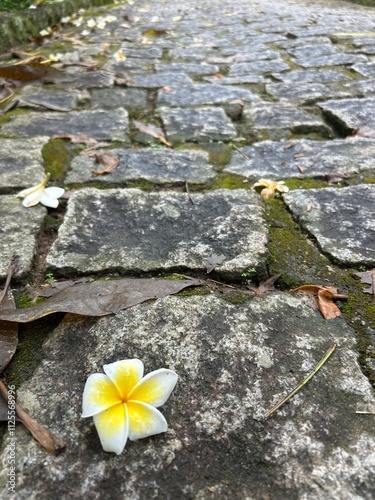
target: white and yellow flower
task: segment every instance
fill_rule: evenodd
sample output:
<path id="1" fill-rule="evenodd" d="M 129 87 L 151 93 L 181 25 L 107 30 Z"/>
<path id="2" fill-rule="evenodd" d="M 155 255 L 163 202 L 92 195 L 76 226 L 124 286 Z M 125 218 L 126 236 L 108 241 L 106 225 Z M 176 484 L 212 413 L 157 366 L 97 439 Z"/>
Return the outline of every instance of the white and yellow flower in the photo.
<path id="1" fill-rule="evenodd" d="M 263 199 L 271 199 L 275 197 L 276 191 L 283 192 L 288 192 L 289 188 L 285 185 L 284 181 L 274 181 L 261 178 L 257 182 L 253 184 L 252 188 L 259 187 L 264 187 L 260 193 Z"/>
<path id="2" fill-rule="evenodd" d="M 104 451 L 120 454 L 123 450 L 128 439 L 136 440 L 160 433 L 165 432 L 168 427 L 166 419 L 156 408 L 164 404 L 169 397 L 177 381 L 178 377 L 176 373 L 168 369 L 161 369 L 153 371 L 143 377 L 144 367 L 142 361 L 135 359 L 119 361 L 103 366 L 105 374 L 98 373 L 90 375 L 86 382 L 83 395 L 83 406 L 82 417 L 93 417 L 96 428 Z"/>
<path id="3" fill-rule="evenodd" d="M 49 172 L 45 179 L 41 183 L 36 186 L 21 191 L 15 196 L 20 198 L 24 198 L 22 204 L 26 207 L 30 207 L 36 205 L 40 203 L 48 207 L 55 208 L 58 206 L 58 199 L 64 194 L 65 190 L 59 187 L 51 187 L 45 188 L 48 182 L 51 174 Z"/>

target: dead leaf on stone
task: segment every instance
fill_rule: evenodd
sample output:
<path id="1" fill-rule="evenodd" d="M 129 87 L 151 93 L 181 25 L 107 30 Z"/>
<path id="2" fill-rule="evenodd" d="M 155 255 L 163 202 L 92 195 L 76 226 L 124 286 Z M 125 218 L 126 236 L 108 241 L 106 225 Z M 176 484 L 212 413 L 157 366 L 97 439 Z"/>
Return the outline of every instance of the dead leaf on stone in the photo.
<path id="1" fill-rule="evenodd" d="M 213 78 L 219 79 L 223 79 L 224 77 L 225 76 L 220 73 L 217 73 L 213 75 Z"/>
<path id="2" fill-rule="evenodd" d="M 16 351 L 18 343 L 18 325 L 7 321 L 0 321 L 0 373 L 5 369 L 13 357 Z M 6 282 L 3 290 L 0 294 L 0 312 L 3 310 L 16 310 L 16 306 L 13 295 L 9 287 L 12 276 L 17 271 L 19 264 L 19 260 L 18 256 L 14 256 L 11 261 L 8 270 Z"/>
<path id="3" fill-rule="evenodd" d="M 126 309 L 146 301 L 161 298 L 177 293 L 187 287 L 200 285 L 199 280 L 174 280 L 152 279 L 123 279 L 119 280 L 99 281 L 80 284 L 64 289 L 52 297 L 32 307 L 13 310 L 9 309 L 0 311 L 0 320 L 26 323 L 57 312 L 64 312 L 87 316 L 103 316 L 111 314 L 116 314 L 121 310 Z"/>
<path id="4" fill-rule="evenodd" d="M 172 87 L 164 86 L 162 89 L 163 91 L 168 93 L 169 92 L 173 91 L 173 88 Z"/>
<path id="5" fill-rule="evenodd" d="M 53 80 L 61 77 L 64 73 L 55 68 L 39 63 L 23 64 L 19 63 L 14 65 L 4 66 L 0 67 L 0 78 L 4 78 L 8 80 L 21 81 L 46 80 Z"/>
<path id="6" fill-rule="evenodd" d="M 337 289 L 329 286 L 327 287 L 316 285 L 303 285 L 303 286 L 290 290 L 290 292 L 299 293 L 305 294 L 311 297 L 313 300 L 310 305 L 316 304 L 325 319 L 332 319 L 342 314 L 340 310 L 333 301 L 339 299 L 346 299 L 349 297 L 347 295 L 339 294 Z"/>
<path id="7" fill-rule="evenodd" d="M 364 293 L 367 293 L 375 296 L 375 269 L 374 269 L 363 272 L 358 272 L 353 274 L 357 275 L 361 279 L 361 283 L 368 284 L 370 285 L 370 287 L 363 290 Z"/>
<path id="8" fill-rule="evenodd" d="M 329 185 L 332 185 L 336 183 L 342 182 L 347 176 L 343 174 L 337 173 L 333 173 L 331 174 L 327 174 L 326 177 L 327 181 Z"/>
<path id="9" fill-rule="evenodd" d="M 375 138 L 375 129 L 368 126 L 364 126 L 357 129 L 353 135 L 347 137 L 346 139 L 349 140 L 354 139 L 358 137 L 369 138 Z"/>
<path id="10" fill-rule="evenodd" d="M 136 128 L 140 131 L 155 138 L 160 140 L 163 144 L 169 147 L 173 145 L 169 142 L 168 142 L 166 138 L 164 133 L 161 128 L 151 124 L 143 124 L 143 123 L 133 119 L 133 123 Z"/>
<path id="11" fill-rule="evenodd" d="M 119 163 L 119 158 L 110 152 L 105 152 L 101 153 L 97 153 L 89 156 L 94 157 L 100 168 L 96 170 L 91 170 L 92 173 L 96 175 L 104 175 L 113 172 L 117 167 Z"/>
<path id="12" fill-rule="evenodd" d="M 47 285 L 43 286 L 42 290 L 38 291 L 37 295 L 41 297 L 45 297 L 47 298 L 55 295 L 66 288 L 77 284 L 89 282 L 89 278 L 79 278 L 72 280 L 54 281 L 47 284 Z"/>
<path id="13" fill-rule="evenodd" d="M 134 79 L 129 78 L 120 76 L 116 76 L 114 82 L 116 85 L 121 86 L 126 86 L 135 82 Z"/>
<path id="14" fill-rule="evenodd" d="M 69 134 L 65 135 L 56 135 L 52 136 L 52 139 L 68 139 L 74 144 L 82 144 L 93 145 L 98 143 L 99 142 L 95 139 L 90 137 L 89 134 L 80 134 L 76 135 L 72 134 Z"/>
<path id="15" fill-rule="evenodd" d="M 283 149 L 283 150 L 287 150 L 295 146 L 296 144 L 296 142 L 293 142 L 289 143 L 290 144 L 284 146 Z"/>
<path id="16" fill-rule="evenodd" d="M 277 274 L 273 276 L 272 276 L 266 280 L 259 283 L 258 287 L 251 285 L 246 285 L 246 289 L 247 288 L 254 293 L 260 298 L 263 298 L 263 294 L 267 292 L 274 291 L 275 289 L 274 284 L 276 281 L 281 275 L 282 274 Z"/>
<path id="17" fill-rule="evenodd" d="M 3 85 L 0 90 L 0 104 L 1 104 L 12 98 L 14 96 L 14 92 L 10 85 Z"/>
<path id="18" fill-rule="evenodd" d="M 31 418 L 25 410 L 17 403 L 15 403 L 15 411 L 17 416 L 16 420 L 21 422 L 28 430 L 31 433 L 35 440 L 49 452 L 57 456 L 66 450 L 66 444 L 47 429 L 38 424 L 35 420 Z M 7 402 L 11 400 L 7 389 L 4 383 L 0 380 L 0 397 L 5 403 L 8 406 Z M 9 424 L 9 415 L 7 419 Z"/>
<path id="19" fill-rule="evenodd" d="M 225 261 L 226 257 L 226 256 L 222 254 L 218 255 L 214 253 L 213 253 L 205 260 L 204 264 L 206 268 L 207 274 L 211 273 L 216 267 L 220 265 Z"/>

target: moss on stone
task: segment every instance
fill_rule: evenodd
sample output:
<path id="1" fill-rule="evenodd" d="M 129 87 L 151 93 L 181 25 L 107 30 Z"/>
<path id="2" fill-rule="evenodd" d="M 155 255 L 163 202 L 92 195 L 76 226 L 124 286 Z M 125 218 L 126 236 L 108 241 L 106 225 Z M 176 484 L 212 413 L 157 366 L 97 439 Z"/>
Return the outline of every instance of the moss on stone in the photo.
<path id="1" fill-rule="evenodd" d="M 213 181 L 210 186 L 211 189 L 222 189 L 220 188 L 229 189 L 244 189 L 248 185 L 244 179 L 244 178 L 235 174 L 221 172 L 217 176 Z"/>
<path id="2" fill-rule="evenodd" d="M 44 166 L 46 173 L 49 172 L 51 173 L 51 181 L 63 181 L 65 177 L 67 171 L 70 165 L 70 154 L 66 148 L 63 140 L 59 139 L 52 139 L 46 144 L 45 144 L 42 150 L 42 155 L 44 162 Z"/>

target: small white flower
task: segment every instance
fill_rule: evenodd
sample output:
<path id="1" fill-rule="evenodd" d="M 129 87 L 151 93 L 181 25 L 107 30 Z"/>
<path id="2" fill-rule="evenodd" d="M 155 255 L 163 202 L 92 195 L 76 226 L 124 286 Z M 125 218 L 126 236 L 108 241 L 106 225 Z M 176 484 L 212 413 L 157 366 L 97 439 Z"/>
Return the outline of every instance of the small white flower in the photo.
<path id="1" fill-rule="evenodd" d="M 48 207 L 55 208 L 58 206 L 58 199 L 63 195 L 65 190 L 59 187 L 51 187 L 45 188 L 48 182 L 51 174 L 49 172 L 46 177 L 39 185 L 23 190 L 16 195 L 15 197 L 24 198 L 22 205 L 25 207 L 30 207 L 36 205 L 40 203 Z"/>
<path id="2" fill-rule="evenodd" d="M 88 36 L 90 33 L 90 31 L 88 30 L 83 30 L 81 33 L 82 36 Z"/>
<path id="3" fill-rule="evenodd" d="M 105 19 L 106 22 L 113 22 L 117 20 L 117 17 L 116 16 L 108 15 Z"/>
<path id="4" fill-rule="evenodd" d="M 275 197 L 276 191 L 283 192 L 288 192 L 289 188 L 285 185 L 284 181 L 274 181 L 267 179 L 261 178 L 257 182 L 253 184 L 252 188 L 259 187 L 263 187 L 261 194 L 262 198 L 267 200 Z"/>
<path id="5" fill-rule="evenodd" d="M 92 28 L 96 26 L 96 22 L 95 19 L 91 18 L 87 20 L 87 26 L 90 28 Z"/>
<path id="6" fill-rule="evenodd" d="M 86 10 L 82 8 L 78 10 L 78 14 L 82 15 L 85 11 Z"/>
<path id="7" fill-rule="evenodd" d="M 72 18 L 69 16 L 65 17 L 64 16 L 61 20 L 62 25 L 63 24 L 66 24 L 70 22 L 71 22 Z"/>
<path id="8" fill-rule="evenodd" d="M 114 54 L 113 56 L 116 61 L 122 61 L 126 60 L 126 56 L 124 54 L 122 48 L 115 53 Z"/>
<path id="9" fill-rule="evenodd" d="M 100 19 L 97 23 L 97 27 L 100 29 L 104 29 L 106 25 L 106 21 L 104 19 Z"/>
<path id="10" fill-rule="evenodd" d="M 83 20 L 81 16 L 80 18 L 74 20 L 72 23 L 74 26 L 79 27 L 81 26 Z"/>
<path id="11" fill-rule="evenodd" d="M 49 27 L 45 29 L 40 31 L 39 34 L 42 36 L 48 36 L 52 31 L 51 27 Z"/>
<path id="12" fill-rule="evenodd" d="M 156 409 L 165 403 L 173 390 L 178 378 L 177 374 L 171 370 L 165 369 L 156 370 L 143 377 L 144 365 L 139 359 L 132 359 L 119 361 L 103 366 L 105 374 L 96 373 L 89 376 L 84 387 L 82 417 L 84 418 L 92 416 L 104 451 L 120 454 L 123 450 L 128 439 L 136 440 L 167 431 L 168 426 L 167 421 L 161 413 Z"/>

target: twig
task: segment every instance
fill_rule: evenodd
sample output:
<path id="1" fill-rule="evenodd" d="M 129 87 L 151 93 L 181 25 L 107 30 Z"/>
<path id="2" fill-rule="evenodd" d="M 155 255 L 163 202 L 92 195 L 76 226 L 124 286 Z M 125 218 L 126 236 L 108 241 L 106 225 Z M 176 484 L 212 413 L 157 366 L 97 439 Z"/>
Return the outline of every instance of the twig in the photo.
<path id="1" fill-rule="evenodd" d="M 270 417 L 272 414 L 288 401 L 312 378 L 328 359 L 335 350 L 337 344 L 333 343 L 329 348 L 324 356 L 317 364 L 307 377 L 291 392 L 277 404 L 269 410 L 268 410 L 264 416 L 266 418 Z"/>
<path id="2" fill-rule="evenodd" d="M 61 440 L 55 436 L 48 430 L 39 425 L 36 421 L 32 419 L 24 409 L 17 403 L 15 403 L 16 412 L 19 418 L 22 423 L 29 431 L 32 435 L 48 452 L 58 455 L 64 451 L 67 445 Z M 0 391 L 7 402 L 9 400 L 9 396 L 8 391 L 4 383 L 0 380 Z"/>
<path id="3" fill-rule="evenodd" d="M 250 160 L 251 158 L 240 150 L 236 145 L 232 144 L 233 148 L 238 152 L 246 159 Z"/>
<path id="4" fill-rule="evenodd" d="M 14 274 L 18 271 L 19 265 L 19 256 L 17 255 L 13 255 L 13 256 L 10 263 L 8 268 L 6 282 L 3 290 L 0 294 L 0 304 L 1 304 L 8 290 L 13 274 Z"/>
<path id="5" fill-rule="evenodd" d="M 185 187 L 188 198 L 192 205 L 194 205 L 194 202 L 190 194 L 188 183 L 188 180 L 185 180 Z"/>
<path id="6" fill-rule="evenodd" d="M 373 411 L 357 411 L 354 413 L 359 414 L 366 414 L 375 415 L 375 410 Z"/>

